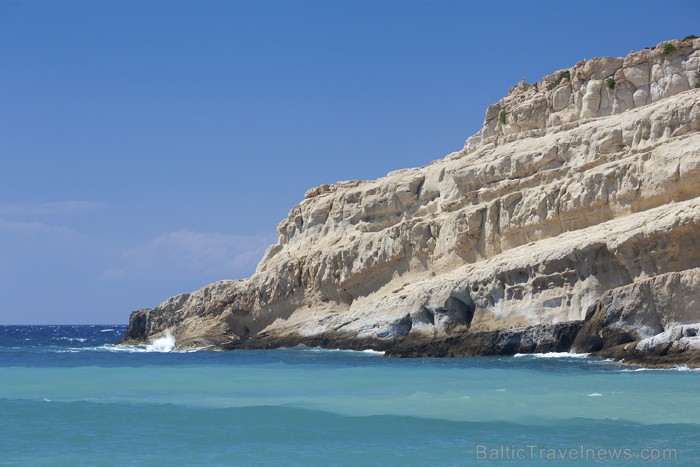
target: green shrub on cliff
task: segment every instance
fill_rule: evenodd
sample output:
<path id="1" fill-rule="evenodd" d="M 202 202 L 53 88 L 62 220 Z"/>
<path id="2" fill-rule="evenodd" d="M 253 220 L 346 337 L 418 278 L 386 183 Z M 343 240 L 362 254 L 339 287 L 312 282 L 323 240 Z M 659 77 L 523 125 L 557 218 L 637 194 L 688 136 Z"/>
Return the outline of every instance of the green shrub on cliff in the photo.
<path id="1" fill-rule="evenodd" d="M 663 55 L 667 55 L 671 53 L 676 50 L 676 46 L 671 43 L 667 43 L 663 45 L 662 51 Z"/>
<path id="2" fill-rule="evenodd" d="M 505 110 L 501 110 L 499 113 L 498 118 L 498 122 L 503 125 L 504 124 L 506 123 L 506 112 Z"/>
<path id="3" fill-rule="evenodd" d="M 565 79 L 570 79 L 570 72 L 571 71 L 567 70 L 566 71 L 560 72 L 556 80 L 552 82 L 548 85 L 548 89 L 551 90 L 558 86 L 564 78 Z"/>

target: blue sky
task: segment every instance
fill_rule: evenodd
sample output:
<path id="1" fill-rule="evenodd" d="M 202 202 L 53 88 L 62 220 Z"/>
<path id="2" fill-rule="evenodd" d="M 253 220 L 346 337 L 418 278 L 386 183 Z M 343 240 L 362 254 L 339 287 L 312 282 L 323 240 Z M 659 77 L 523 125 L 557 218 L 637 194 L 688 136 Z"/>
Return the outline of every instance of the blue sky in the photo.
<path id="1" fill-rule="evenodd" d="M 510 2 L 369 2 L 254 2 L 0 1 L 0 324 L 126 323 L 131 310 L 154 306 L 169 295 L 196 289 L 213 280 L 250 276 L 267 245 L 275 241 L 275 226 L 311 187 L 340 180 L 377 178 L 392 170 L 422 165 L 461 148 L 466 139 L 480 128 L 486 107 L 499 99 L 524 76 L 529 83 L 587 57 L 620 56 L 665 40 L 699 33 L 700 2 L 608 1 Z"/>

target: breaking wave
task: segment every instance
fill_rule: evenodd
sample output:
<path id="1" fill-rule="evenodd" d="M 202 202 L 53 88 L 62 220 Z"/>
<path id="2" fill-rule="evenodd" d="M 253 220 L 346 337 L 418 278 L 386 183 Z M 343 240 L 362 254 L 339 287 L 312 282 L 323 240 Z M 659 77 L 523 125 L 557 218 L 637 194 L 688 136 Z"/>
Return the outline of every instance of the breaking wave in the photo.
<path id="1" fill-rule="evenodd" d="M 298 350 L 312 352 L 329 352 L 352 353 L 359 353 L 371 355 L 384 355 L 386 352 L 370 349 L 361 350 L 343 349 L 338 349 L 340 348 L 333 349 L 318 347 L 313 347 L 302 344 L 293 347 L 285 349 L 290 350 Z"/>
<path id="2" fill-rule="evenodd" d="M 580 353 L 558 352 L 549 352 L 547 353 L 517 353 L 513 356 L 516 358 L 524 357 L 539 358 L 587 358 L 591 355 L 587 353 Z"/>
<path id="3" fill-rule="evenodd" d="M 144 345 L 106 344 L 100 346 L 88 347 L 77 347 L 53 351 L 56 353 L 72 353 L 90 351 L 125 352 L 126 353 L 137 353 L 152 352 L 167 353 L 175 351 L 176 339 L 168 329 L 164 336 L 155 339 L 150 344 Z M 197 350 L 195 349 L 189 351 Z"/>
<path id="4" fill-rule="evenodd" d="M 645 372 L 652 371 L 654 372 L 659 371 L 663 372 L 664 371 L 691 372 L 700 372 L 700 368 L 689 367 L 686 365 L 679 365 L 671 367 L 647 368 L 643 367 L 637 368 L 629 368 L 621 369 L 620 372 Z"/>
<path id="5" fill-rule="evenodd" d="M 176 341 L 174 336 L 171 334 L 170 330 L 166 330 L 166 334 L 154 340 L 151 344 L 146 346 L 147 351 L 156 352 L 170 352 L 174 350 Z"/>

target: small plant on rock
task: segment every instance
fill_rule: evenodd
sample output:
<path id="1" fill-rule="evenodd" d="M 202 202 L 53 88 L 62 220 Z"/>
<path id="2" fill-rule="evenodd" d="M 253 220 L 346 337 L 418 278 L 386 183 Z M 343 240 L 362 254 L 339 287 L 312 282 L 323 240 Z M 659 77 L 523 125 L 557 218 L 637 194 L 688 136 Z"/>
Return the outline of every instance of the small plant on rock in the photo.
<path id="1" fill-rule="evenodd" d="M 556 80 L 552 82 L 548 85 L 548 89 L 551 90 L 558 86 L 564 78 L 565 79 L 570 79 L 570 72 L 571 71 L 567 70 L 566 71 L 560 72 Z"/>
<path id="2" fill-rule="evenodd" d="M 692 35 L 688 35 L 683 38 L 682 41 L 687 41 L 695 39 L 696 39 L 700 36 Z"/>
<path id="3" fill-rule="evenodd" d="M 505 110 L 501 110 L 499 113 L 498 118 L 498 122 L 503 125 L 506 123 L 506 112 Z"/>
<path id="4" fill-rule="evenodd" d="M 662 51 L 663 55 L 667 55 L 671 53 L 676 50 L 676 46 L 671 43 L 667 43 L 663 45 Z"/>
<path id="5" fill-rule="evenodd" d="M 609 89 L 614 90 L 616 86 L 616 82 L 615 82 L 614 78 L 611 77 L 607 79 L 606 78 L 605 83 Z"/>

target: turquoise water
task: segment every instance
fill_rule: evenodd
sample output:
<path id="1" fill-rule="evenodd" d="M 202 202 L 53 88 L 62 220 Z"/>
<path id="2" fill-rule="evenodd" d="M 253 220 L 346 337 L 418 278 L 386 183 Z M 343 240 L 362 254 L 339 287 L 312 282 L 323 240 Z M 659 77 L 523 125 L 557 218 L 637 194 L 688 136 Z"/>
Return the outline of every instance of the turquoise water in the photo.
<path id="1" fill-rule="evenodd" d="M 463 465 L 477 463 L 484 465 L 602 465 L 638 463 L 664 465 L 687 465 L 700 462 L 700 372 L 670 370 L 640 371 L 600 359 L 540 356 L 445 359 L 393 359 L 371 352 L 324 351 L 304 348 L 264 351 L 163 353 L 169 346 L 120 347 L 112 345 L 125 330 L 119 326 L 4 327 L 0 328 L 0 465 Z"/>

